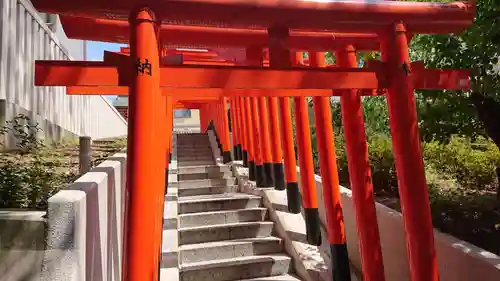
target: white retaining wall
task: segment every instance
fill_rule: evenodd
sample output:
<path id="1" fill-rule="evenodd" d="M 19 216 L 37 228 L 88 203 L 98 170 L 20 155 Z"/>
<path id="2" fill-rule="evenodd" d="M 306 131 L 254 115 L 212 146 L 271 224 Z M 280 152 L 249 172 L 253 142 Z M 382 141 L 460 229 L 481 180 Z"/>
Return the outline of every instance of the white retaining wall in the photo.
<path id="1" fill-rule="evenodd" d="M 24 210 L 0 210 L 0 280 L 5 281 L 39 281 L 39 275 L 41 271 L 44 254 L 45 238 L 45 231 L 46 229 L 44 219 L 45 212 Z"/>
<path id="2" fill-rule="evenodd" d="M 118 153 L 85 174 L 68 188 L 59 192 L 49 199 L 48 216 L 47 246 L 43 261 L 43 267 L 39 281 L 66 281 L 70 280 L 79 281 L 89 280 L 110 281 L 121 280 L 122 270 L 123 229 L 125 216 L 124 208 L 126 199 L 125 189 L 126 159 L 126 154 Z"/>
<path id="3" fill-rule="evenodd" d="M 500 257 L 454 237 L 435 230 L 434 234 L 440 277 L 440 281 L 469 281 L 473 280 L 490 281 L 500 281 Z M 379 203 L 376 203 L 376 208 L 382 248 L 386 281 L 409 281 L 409 270 L 406 252 L 406 245 L 402 218 L 402 214 Z M 361 263 L 357 238 L 357 231 L 355 221 L 355 214 L 351 190 L 341 186 L 343 212 L 350 260 L 357 269 L 361 269 Z M 320 216 L 323 226 L 327 226 L 323 200 L 321 176 L 315 175 Z M 329 250 L 325 235 L 323 235 L 324 240 L 322 252 L 329 257 Z M 300 180 L 300 170 L 297 166 L 298 176 Z"/>
<path id="4" fill-rule="evenodd" d="M 38 122 L 44 131 L 41 137 L 51 140 L 59 140 L 64 137 L 71 137 L 85 135 L 97 139 L 127 135 L 127 123 L 111 104 L 103 96 L 66 96 L 65 87 L 34 87 L 34 60 L 69 60 L 73 58 L 46 25 L 28 0 L 1 0 L 0 5 L 0 126 L 6 121 L 21 113 Z M 64 36 L 62 32 L 58 32 L 60 37 Z M 66 37 L 61 39 L 67 41 Z"/>

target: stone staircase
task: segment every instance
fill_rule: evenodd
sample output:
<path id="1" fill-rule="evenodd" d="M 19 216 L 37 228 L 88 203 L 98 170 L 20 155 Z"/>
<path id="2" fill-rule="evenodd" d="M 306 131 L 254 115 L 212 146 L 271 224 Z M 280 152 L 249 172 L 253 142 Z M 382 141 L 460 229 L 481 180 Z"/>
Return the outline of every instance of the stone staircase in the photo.
<path id="1" fill-rule="evenodd" d="M 178 209 L 179 271 L 181 281 L 234 281 L 238 280 L 253 281 L 300 281 L 292 276 L 293 268 L 291 258 L 284 253 L 284 244 L 282 239 L 273 236 L 274 223 L 268 220 L 267 210 L 261 206 L 261 197 L 240 193 L 230 170 L 230 166 L 217 166 L 214 161 L 208 137 L 204 134 L 178 134 L 177 139 L 178 183 Z"/>

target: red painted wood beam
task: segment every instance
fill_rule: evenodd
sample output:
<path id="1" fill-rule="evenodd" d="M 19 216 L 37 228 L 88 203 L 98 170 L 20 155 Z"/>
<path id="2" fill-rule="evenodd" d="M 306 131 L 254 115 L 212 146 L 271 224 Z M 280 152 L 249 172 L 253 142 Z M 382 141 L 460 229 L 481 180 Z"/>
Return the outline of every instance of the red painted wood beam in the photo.
<path id="1" fill-rule="evenodd" d="M 183 88 L 162 88 L 162 94 L 164 95 L 173 96 L 175 99 L 184 101 L 197 100 L 203 100 L 207 101 L 218 100 L 222 97 L 229 97 L 250 96 L 254 97 L 267 96 L 273 96 L 277 97 L 286 96 L 338 96 L 340 92 L 333 92 L 330 90 L 299 90 L 295 89 L 284 91 L 252 90 L 230 90 L 210 88 L 203 89 Z M 110 87 L 86 86 L 70 86 L 66 88 L 66 95 L 111 95 L 128 96 L 128 87 L 124 86 Z M 375 90 L 363 90 L 365 96 L 372 96 L 377 95 Z M 385 93 L 383 90 L 381 93 Z"/>
<path id="2" fill-rule="evenodd" d="M 253 97 L 270 96 L 278 97 L 299 96 L 339 96 L 339 92 L 333 92 L 330 90 L 299 90 L 295 89 L 284 91 L 252 90 L 240 90 L 236 89 L 230 90 L 210 88 L 203 89 L 183 88 L 162 88 L 162 94 L 172 96 L 178 100 L 191 100 L 196 99 L 213 101 L 211 100 L 218 100 L 222 97 L 230 97 L 249 96 Z M 128 96 L 128 87 L 124 86 L 111 87 L 85 86 L 70 86 L 66 88 L 66 93 L 69 95 L 113 95 Z M 364 96 L 371 96 L 378 95 L 376 90 L 365 89 L 367 90 L 362 90 Z M 386 92 L 382 89 L 379 93 L 383 94 Z"/>
<path id="3" fill-rule="evenodd" d="M 57 85 L 74 86 L 118 86 L 122 84 L 129 86 L 134 69 L 128 69 L 122 66 L 125 64 L 116 64 L 93 61 L 35 61 L 35 86 L 53 86 Z"/>
<path id="4" fill-rule="evenodd" d="M 220 66 L 181 65 L 161 67 L 161 87 L 170 88 L 194 88 L 199 89 L 210 88 L 252 90 L 263 90 L 265 96 L 265 90 L 301 90 L 362 89 L 384 89 L 387 85 L 387 72 L 382 64 L 378 65 L 367 68 L 301 68 L 286 70 L 280 70 L 267 68 L 234 66 L 230 67 Z M 97 62 L 62 61 L 36 61 L 35 70 L 35 86 L 128 86 L 130 80 L 135 74 L 135 69 L 127 68 L 122 64 L 117 66 L 109 63 Z M 462 70 L 444 70 L 422 69 L 417 66 L 410 74 L 413 78 L 415 89 L 443 89 L 466 90 L 470 88 L 468 71 Z M 251 96 L 260 96 L 258 93 Z"/>
<path id="5" fill-rule="evenodd" d="M 193 101 L 197 100 L 210 101 L 218 101 L 224 96 L 224 90 L 220 89 L 200 89 L 178 88 L 162 88 L 162 94 L 168 96 L 172 96 L 178 101 Z M 66 95 L 113 95 L 128 96 L 129 90 L 127 86 L 107 87 L 95 87 L 75 86 L 71 86 L 66 88 Z"/>
<path id="6" fill-rule="evenodd" d="M 162 44 L 171 47 L 178 47 L 182 46 L 199 48 L 212 47 L 241 47 L 254 46 L 264 48 L 268 46 L 268 37 L 267 30 L 263 29 L 246 29 L 224 28 L 190 26 L 170 25 L 163 24 L 160 30 L 160 36 Z M 376 34 L 364 33 L 346 33 L 291 31 L 289 42 L 291 48 L 301 50 L 333 50 L 348 44 L 353 44 L 357 49 L 362 51 L 377 50 L 380 48 L 378 39 Z M 62 16 L 61 19 L 65 32 L 69 38 L 84 40 L 100 41 L 118 43 L 128 43 L 129 25 L 128 21 Z M 209 52 L 190 52 L 198 55 L 202 55 Z"/>
<path id="7" fill-rule="evenodd" d="M 193 56 L 191 52 L 186 52 L 190 54 L 186 56 L 182 52 L 172 53 L 166 52 L 166 56 L 161 57 L 161 65 L 177 65 L 181 64 L 188 65 L 211 65 L 228 66 L 232 66 L 236 64 L 231 61 L 226 60 L 211 56 Z M 126 63 L 127 59 L 129 59 L 129 55 L 127 53 L 106 51 L 105 49 L 103 60 L 105 63 L 109 63 L 115 65 L 122 63 Z M 181 56 L 180 59 L 175 56 Z"/>
<path id="8" fill-rule="evenodd" d="M 200 109 L 201 107 L 202 106 L 208 103 L 212 103 L 213 102 L 201 101 L 180 101 L 176 100 L 174 106 L 174 108 L 179 109 Z"/>
<path id="9" fill-rule="evenodd" d="M 397 1 L 358 2 L 336 1 L 307 1 L 297 0 L 281 1 L 259 0 L 252 1 L 242 0 L 164 0 L 155 2 L 152 8 L 165 19 L 162 23 L 168 23 L 232 27 L 251 27 L 258 26 L 266 28 L 273 26 L 285 26 L 292 28 L 315 30 L 339 30 L 344 31 L 351 30 L 375 30 L 380 31 L 403 19 L 410 30 L 417 33 L 436 32 L 453 32 L 462 30 L 472 23 L 475 8 L 469 4 L 460 2 L 446 3 L 421 3 Z M 33 4 L 39 11 L 48 13 L 83 16 L 87 17 L 112 18 L 127 20 L 131 11 L 140 6 L 150 6 L 152 0 L 98 0 L 78 1 L 56 0 L 32 0 Z"/>
<path id="10" fill-rule="evenodd" d="M 103 54 L 103 61 L 108 63 L 116 65 L 128 60 L 131 57 L 127 54 L 124 54 L 116 52 L 113 52 L 105 50 Z"/>
<path id="11" fill-rule="evenodd" d="M 222 65 L 233 64 L 234 66 L 234 62 L 223 59 L 217 58 L 196 58 L 190 57 L 192 58 L 187 57 L 186 59 L 183 55 L 183 64 L 193 64 L 204 65 L 208 64 L 215 65 L 219 64 Z"/>
<path id="12" fill-rule="evenodd" d="M 220 55 L 217 53 L 212 51 L 208 52 L 200 52 L 185 50 L 187 51 L 181 50 L 163 49 L 161 52 L 161 56 L 174 56 L 181 55 L 185 58 L 196 60 L 221 60 L 217 58 Z M 120 52 L 116 52 L 104 50 L 104 61 L 106 61 L 106 55 L 120 57 L 127 57 L 131 54 L 128 47 L 121 47 Z"/>
<path id="13" fill-rule="evenodd" d="M 214 88 L 237 89 L 283 90 L 296 89 L 348 89 L 353 88 L 364 89 L 385 88 L 386 83 L 383 73 L 367 69 L 347 69 L 343 68 L 327 69 L 302 69 L 280 70 L 257 67 L 249 67 L 235 66 L 231 67 L 217 66 L 185 65 L 178 65 L 174 66 L 162 66 L 160 86 L 175 88 Z M 135 73 L 135 68 L 129 68 L 124 64 L 117 66 L 108 63 L 100 62 L 58 61 L 36 61 L 35 70 L 35 86 L 128 86 Z"/>
<path id="14" fill-rule="evenodd" d="M 293 29 L 354 31 L 365 30 L 375 30 L 380 31 L 402 20 L 412 32 L 420 33 L 435 32 L 454 32 L 462 30 L 472 23 L 475 11 L 472 4 L 460 2 L 446 3 L 390 1 L 359 2 L 347 1 L 310 1 L 294 0 L 282 1 L 260 0 L 251 1 L 245 0 L 170 0 L 168 1 L 155 1 L 151 8 L 164 19 L 163 23 L 167 23 L 216 26 L 225 27 L 259 27 L 285 26 Z M 128 19 L 131 11 L 141 6 L 151 6 L 151 0 L 98 0 L 78 1 L 56 0 L 31 0 L 35 7 L 41 12 L 57 14 L 105 18 Z"/>
<path id="15" fill-rule="evenodd" d="M 421 61 L 415 61 L 410 64 L 408 75 L 412 75 L 413 85 L 415 89 L 424 90 L 438 90 L 442 89 L 457 90 L 470 90 L 470 74 L 468 70 L 457 70 L 435 69 L 426 69 L 424 63 Z M 371 69 L 379 69 L 385 72 L 389 71 L 386 63 L 376 60 L 369 60 L 367 63 L 367 67 Z"/>
<path id="16" fill-rule="evenodd" d="M 200 104 L 187 104 L 189 105 L 181 104 L 175 104 L 174 107 L 174 109 L 187 109 L 194 110 L 199 109 L 203 106 Z"/>
<path id="17" fill-rule="evenodd" d="M 279 97 L 302 96 L 341 96 L 341 91 L 321 90 L 300 90 L 294 89 L 283 92 L 278 91 L 274 92 L 270 92 L 266 90 L 229 90 L 211 88 L 203 89 L 181 88 L 162 88 L 162 94 L 175 97 L 178 100 L 193 100 L 197 99 L 208 100 L 218 100 L 222 97 L 235 97 L 246 96 L 257 97 L 266 96 Z M 110 86 L 106 87 L 92 86 L 68 86 L 66 89 L 66 95 L 109 95 L 128 96 L 128 86 Z M 364 89 L 359 91 L 361 96 L 377 96 L 386 94 L 386 89 Z"/>
<path id="18" fill-rule="evenodd" d="M 211 50 L 203 51 L 192 50 L 185 48 L 177 48 L 171 49 L 173 48 L 169 48 L 164 50 L 166 55 L 177 54 L 182 54 L 187 56 L 191 56 L 199 58 L 214 58 L 220 55 L 216 52 Z"/>

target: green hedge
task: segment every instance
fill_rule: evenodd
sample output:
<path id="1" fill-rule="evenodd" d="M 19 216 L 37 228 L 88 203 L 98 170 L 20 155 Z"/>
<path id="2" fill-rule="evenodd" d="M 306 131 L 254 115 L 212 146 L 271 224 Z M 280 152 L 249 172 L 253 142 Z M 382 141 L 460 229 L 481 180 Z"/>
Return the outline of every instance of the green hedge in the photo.
<path id="1" fill-rule="evenodd" d="M 479 139 L 472 143 L 469 139 L 454 136 L 449 143 L 445 144 L 434 142 L 426 142 L 422 143 L 423 156 L 429 184 L 435 187 L 442 185 L 455 185 L 455 187 L 483 190 L 491 190 L 497 186 L 496 166 L 500 166 L 500 152 L 493 142 L 485 139 Z M 380 133 L 368 136 L 369 157 L 372 173 L 372 178 L 375 191 L 395 192 L 397 188 L 397 179 L 391 141 L 390 137 Z M 347 158 L 343 136 L 338 132 L 335 139 L 340 181 L 344 184 L 348 184 L 348 173 Z"/>
<path id="2" fill-rule="evenodd" d="M 464 137 L 453 136 L 448 144 L 443 144 L 436 142 L 428 142 L 423 144 L 423 154 L 426 164 L 441 173 L 453 177 L 463 188 L 484 189 L 490 189 L 496 185 L 497 177 L 495 170 L 497 166 L 500 166 L 500 153 L 495 144 L 490 141 L 483 138 L 477 140 L 473 143 L 470 139 L 462 138 Z"/>

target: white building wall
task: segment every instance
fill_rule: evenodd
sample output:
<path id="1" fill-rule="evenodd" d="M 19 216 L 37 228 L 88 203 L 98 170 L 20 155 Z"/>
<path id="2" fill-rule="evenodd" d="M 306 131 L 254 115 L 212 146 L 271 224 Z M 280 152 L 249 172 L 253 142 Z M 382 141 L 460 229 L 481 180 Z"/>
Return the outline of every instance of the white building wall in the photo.
<path id="1" fill-rule="evenodd" d="M 63 46 L 54 33 L 50 30 L 28 0 L 2 0 L 0 6 L 0 125 L 20 113 L 28 116 L 39 123 L 43 130 L 43 137 L 49 140 L 59 140 L 64 137 L 70 137 L 84 135 L 90 136 L 94 139 L 113 137 L 127 135 L 127 123 L 116 110 L 103 96 L 66 96 L 64 87 L 34 87 L 34 60 L 69 60 L 74 59 Z M 76 48 L 75 42 L 71 42 L 74 46 Z M 78 49 L 74 49 L 78 55 Z"/>
<path id="2" fill-rule="evenodd" d="M 52 32 L 54 32 L 56 37 L 65 49 L 67 50 L 74 60 L 85 60 L 84 55 L 84 50 L 86 41 L 80 40 L 69 39 L 66 35 L 63 28 L 59 18 L 57 15 L 55 18 L 56 22 L 54 27 L 55 31 Z"/>
<path id="3" fill-rule="evenodd" d="M 191 116 L 189 117 L 178 117 L 174 118 L 174 127 L 188 127 L 199 128 L 200 126 L 200 111 L 197 109 L 191 109 Z"/>

